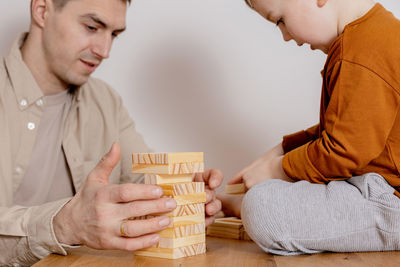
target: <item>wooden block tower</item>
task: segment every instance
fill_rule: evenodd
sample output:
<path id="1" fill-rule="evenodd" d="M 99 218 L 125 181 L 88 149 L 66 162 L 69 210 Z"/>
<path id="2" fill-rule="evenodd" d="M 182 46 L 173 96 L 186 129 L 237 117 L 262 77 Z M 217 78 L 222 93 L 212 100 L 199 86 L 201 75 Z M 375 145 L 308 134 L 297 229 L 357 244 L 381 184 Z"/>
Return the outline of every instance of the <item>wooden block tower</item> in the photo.
<path id="1" fill-rule="evenodd" d="M 162 188 L 165 196 L 174 198 L 177 203 L 177 208 L 166 214 L 154 214 L 153 216 L 165 215 L 171 217 L 171 223 L 169 227 L 160 232 L 160 240 L 158 244 L 152 247 L 136 251 L 135 255 L 156 257 L 173 259 L 201 254 L 205 252 L 206 248 L 205 241 L 205 208 L 206 196 L 204 182 L 193 182 L 193 173 L 204 171 L 203 152 L 197 152 L 193 153 L 136 153 L 132 154 L 132 172 L 145 174 L 145 184 L 156 184 Z"/>

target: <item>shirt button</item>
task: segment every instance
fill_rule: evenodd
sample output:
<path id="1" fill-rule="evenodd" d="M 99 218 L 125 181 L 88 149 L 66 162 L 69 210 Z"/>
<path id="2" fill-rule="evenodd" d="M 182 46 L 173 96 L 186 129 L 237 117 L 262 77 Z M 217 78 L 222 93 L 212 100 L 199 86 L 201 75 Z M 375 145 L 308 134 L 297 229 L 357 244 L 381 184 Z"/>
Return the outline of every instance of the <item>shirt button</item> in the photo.
<path id="1" fill-rule="evenodd" d="M 21 174 L 23 170 L 22 169 L 21 167 L 18 167 L 14 170 L 19 174 Z"/>
<path id="2" fill-rule="evenodd" d="M 35 124 L 33 122 L 29 122 L 27 126 L 29 130 L 34 130 L 35 128 Z"/>
<path id="3" fill-rule="evenodd" d="M 43 105 L 43 101 L 44 100 L 40 99 L 36 101 L 36 105 L 38 106 L 42 106 Z"/>
<path id="4" fill-rule="evenodd" d="M 22 99 L 20 102 L 20 106 L 24 107 L 27 106 L 27 100 L 26 99 Z"/>

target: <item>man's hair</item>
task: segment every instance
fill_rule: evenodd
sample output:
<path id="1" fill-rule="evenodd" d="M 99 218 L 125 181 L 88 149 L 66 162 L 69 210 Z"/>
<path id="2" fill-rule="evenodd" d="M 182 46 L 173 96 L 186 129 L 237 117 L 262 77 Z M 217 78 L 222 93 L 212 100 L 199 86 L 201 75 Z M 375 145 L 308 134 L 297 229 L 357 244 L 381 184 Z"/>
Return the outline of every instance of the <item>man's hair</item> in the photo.
<path id="1" fill-rule="evenodd" d="M 62 9 L 67 3 L 68 2 L 72 0 L 52 0 L 54 4 L 57 9 Z M 121 0 L 124 1 L 128 2 L 129 5 L 131 2 L 131 0 Z"/>

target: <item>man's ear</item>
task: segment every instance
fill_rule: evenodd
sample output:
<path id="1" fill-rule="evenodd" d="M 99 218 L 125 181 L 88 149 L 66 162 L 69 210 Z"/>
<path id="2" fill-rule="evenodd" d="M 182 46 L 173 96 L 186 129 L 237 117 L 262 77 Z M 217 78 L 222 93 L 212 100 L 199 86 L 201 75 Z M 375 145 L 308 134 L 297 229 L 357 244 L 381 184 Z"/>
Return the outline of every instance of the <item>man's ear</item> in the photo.
<path id="1" fill-rule="evenodd" d="M 317 0 L 317 4 L 319 8 L 323 7 L 328 1 L 329 0 Z"/>
<path id="2" fill-rule="evenodd" d="M 52 6 L 52 2 L 48 0 L 32 0 L 31 8 L 32 22 L 42 28 L 44 27 L 46 19 L 48 16 L 49 11 Z"/>

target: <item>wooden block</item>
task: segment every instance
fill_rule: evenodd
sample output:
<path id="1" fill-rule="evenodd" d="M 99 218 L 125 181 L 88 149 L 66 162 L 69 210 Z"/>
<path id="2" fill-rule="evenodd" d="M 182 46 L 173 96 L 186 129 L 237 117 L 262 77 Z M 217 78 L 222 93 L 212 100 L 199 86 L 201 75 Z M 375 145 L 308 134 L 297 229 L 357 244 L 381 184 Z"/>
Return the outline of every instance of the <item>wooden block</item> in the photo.
<path id="1" fill-rule="evenodd" d="M 239 235 L 243 230 L 243 228 L 226 228 L 226 227 L 210 225 L 207 229 L 207 233 L 212 231 L 213 232 L 220 232 L 234 234 Z"/>
<path id="2" fill-rule="evenodd" d="M 200 162 L 204 162 L 204 157 L 203 152 L 186 152 L 182 153 L 132 153 L 132 163 L 135 164 L 162 164 L 160 165 L 167 164 L 183 163 Z"/>
<path id="3" fill-rule="evenodd" d="M 224 218 L 219 218 L 215 219 L 215 222 L 230 223 L 234 223 L 243 225 L 242 224 L 242 220 L 236 217 L 222 217 Z"/>
<path id="4" fill-rule="evenodd" d="M 236 234 L 220 232 L 207 231 L 207 236 L 219 237 L 224 238 L 235 239 L 239 240 L 241 239 L 240 234 Z"/>
<path id="5" fill-rule="evenodd" d="M 176 174 L 172 175 L 152 174 L 147 174 L 146 172 L 145 177 L 145 184 L 154 184 L 158 185 L 161 184 L 180 183 L 189 183 L 193 181 L 193 179 L 192 174 Z"/>
<path id="6" fill-rule="evenodd" d="M 194 224 L 200 224 L 205 222 L 205 213 L 197 213 L 199 214 L 187 215 L 188 216 L 171 217 L 171 222 L 168 228 L 172 228 L 177 227 Z M 143 220 L 153 218 L 157 216 L 152 215 L 148 215 L 146 216 L 137 217 L 133 218 L 129 218 L 132 220 Z"/>
<path id="7" fill-rule="evenodd" d="M 158 215 L 162 215 L 172 217 L 183 216 L 192 215 L 200 213 L 205 213 L 205 204 L 203 203 L 196 203 L 194 204 L 180 205 L 176 207 L 173 211 L 166 213 L 160 214 Z"/>
<path id="8" fill-rule="evenodd" d="M 202 162 L 191 162 L 189 163 L 184 163 L 166 164 L 162 165 L 140 164 L 133 164 L 132 167 L 132 172 L 134 173 L 138 173 L 163 174 L 190 174 L 194 173 L 203 172 L 204 170 L 204 163 Z"/>
<path id="9" fill-rule="evenodd" d="M 167 184 L 163 184 L 159 185 L 163 190 L 164 197 L 165 196 L 173 196 L 173 197 L 181 195 L 193 194 L 200 193 L 204 193 L 205 191 L 205 186 L 204 182 L 192 182 L 190 183 L 185 183 Z"/>
<path id="10" fill-rule="evenodd" d="M 189 215 L 187 216 L 171 217 L 171 221 L 172 221 L 169 227 L 176 227 L 188 225 L 193 224 L 197 224 L 204 223 L 205 221 L 205 214 L 203 213 L 198 213 L 200 214 Z"/>
<path id="11" fill-rule="evenodd" d="M 224 190 L 226 194 L 244 194 L 246 192 L 246 188 L 244 183 L 239 183 L 241 184 L 233 184 L 231 185 L 229 184 L 225 186 L 225 190 Z"/>
<path id="12" fill-rule="evenodd" d="M 202 234 L 199 234 L 177 238 L 172 238 L 160 237 L 160 239 L 158 243 L 155 247 L 164 248 L 175 248 L 188 246 L 200 243 L 205 243 L 206 240 L 205 233 L 200 233 Z"/>
<path id="13" fill-rule="evenodd" d="M 204 191 L 203 193 L 199 193 L 182 195 L 178 195 L 173 197 L 177 203 L 177 205 L 183 205 L 199 203 L 205 203 L 206 201 L 206 194 Z"/>
<path id="14" fill-rule="evenodd" d="M 198 243 L 200 244 L 196 244 L 189 246 L 171 249 L 167 248 L 155 248 L 153 247 L 135 251 L 135 256 L 145 256 L 156 257 L 161 258 L 174 259 L 191 256 L 202 254 L 206 252 L 206 247 L 205 243 Z"/>
<path id="15" fill-rule="evenodd" d="M 176 227 L 170 228 L 165 229 L 159 232 L 160 237 L 171 238 L 177 238 L 199 234 L 205 233 L 205 223 L 202 223 L 198 224 L 193 224 Z"/>
<path id="16" fill-rule="evenodd" d="M 243 226 L 242 223 L 232 222 L 215 221 L 213 224 L 213 226 L 216 226 L 228 228 L 241 228 Z"/>

